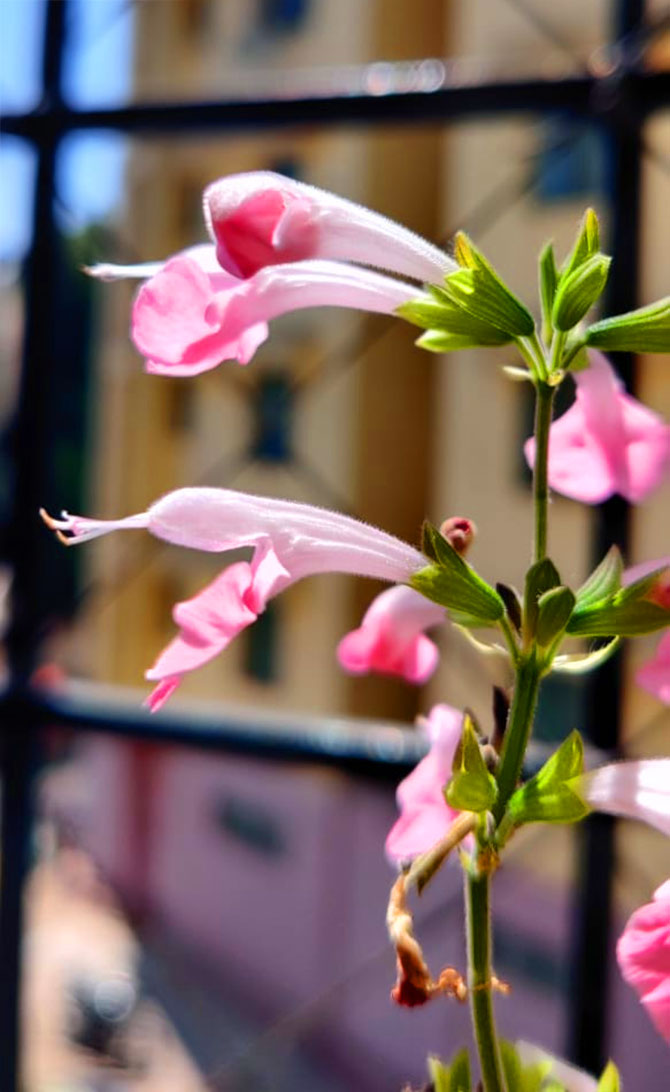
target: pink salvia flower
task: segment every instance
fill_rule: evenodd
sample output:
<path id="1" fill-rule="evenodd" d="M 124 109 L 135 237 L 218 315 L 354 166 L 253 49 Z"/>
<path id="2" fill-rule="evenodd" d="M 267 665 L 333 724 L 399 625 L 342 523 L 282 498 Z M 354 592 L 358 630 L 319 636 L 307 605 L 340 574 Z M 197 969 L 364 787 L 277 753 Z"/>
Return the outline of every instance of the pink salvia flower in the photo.
<path id="1" fill-rule="evenodd" d="M 425 682 L 432 674 L 437 666 L 439 655 L 436 645 L 423 633 L 425 629 L 445 621 L 445 609 L 428 600 L 415 590 L 404 585 L 388 589 L 375 598 L 365 614 L 360 627 L 347 634 L 338 645 L 338 660 L 350 674 L 359 675 L 373 671 L 383 674 L 400 676 L 409 682 L 417 684 Z"/>
<path id="2" fill-rule="evenodd" d="M 664 759 L 647 759 L 609 764 L 588 773 L 577 779 L 576 788 L 593 809 L 613 815 L 641 820 L 670 837 L 670 758 Z"/>
<path id="3" fill-rule="evenodd" d="M 204 195 L 205 220 L 217 248 L 217 257 L 222 267 L 237 276 L 250 277 L 266 266 L 315 258 L 323 258 L 358 263 L 392 271 L 419 281 L 440 283 L 445 274 L 459 267 L 441 250 L 406 228 L 362 206 L 319 188 L 268 171 L 260 171 L 228 176 L 208 186 Z"/>
<path id="4" fill-rule="evenodd" d="M 670 705 L 670 632 L 667 632 L 661 639 L 652 658 L 643 665 L 637 672 L 635 677 L 638 684 L 666 705 Z"/>
<path id="5" fill-rule="evenodd" d="M 278 316 L 298 309 L 322 306 L 344 307 L 389 314 L 419 293 L 412 285 L 355 266 L 327 261 L 300 262 L 266 268 L 245 281 L 226 273 L 210 274 L 189 256 L 174 258 L 141 287 L 133 306 L 131 334 L 136 347 L 145 356 L 147 372 L 185 377 L 209 370 L 227 359 L 246 364 L 267 336 L 267 322 Z"/>
<path id="6" fill-rule="evenodd" d="M 430 750 L 411 773 L 399 784 L 396 795 L 400 816 L 390 831 L 386 841 L 386 853 L 391 860 L 401 862 L 411 859 L 427 851 L 444 836 L 451 822 L 459 813 L 448 807 L 442 790 L 451 778 L 453 759 L 461 737 L 463 716 L 461 712 L 445 704 L 438 704 L 433 709 L 424 724 L 430 741 Z"/>
<path id="7" fill-rule="evenodd" d="M 570 409 L 553 423 L 550 432 L 548 479 L 552 489 L 576 500 L 596 505 L 617 492 L 634 504 L 640 502 L 660 483 L 670 464 L 670 429 L 659 416 L 627 394 L 611 366 L 602 354 L 590 351 L 590 367 L 575 374 L 576 400 Z M 530 466 L 534 464 L 535 444 L 532 438 L 525 443 L 524 451 Z"/>
<path id="8" fill-rule="evenodd" d="M 45 521 L 68 545 L 86 541 L 119 529 L 146 529 L 157 537 L 174 544 L 216 553 L 246 547 L 254 548 L 252 561 L 235 563 L 193 599 L 177 605 L 173 615 L 181 630 L 146 675 L 159 684 L 148 701 L 154 710 L 174 691 L 182 674 L 196 668 L 222 651 L 236 634 L 254 621 L 275 594 L 307 575 L 330 571 L 353 573 L 397 583 L 405 582 L 427 562 L 420 552 L 395 537 L 350 517 L 309 505 L 212 488 L 185 488 L 168 494 L 142 513 L 118 520 L 94 520 L 65 513 L 59 521 L 44 514 Z"/>
<path id="9" fill-rule="evenodd" d="M 652 902 L 640 908 L 631 916 L 617 945 L 617 958 L 621 972 L 626 982 L 636 990 L 654 1025 L 666 1041 L 670 1044 L 670 879 L 655 891 Z"/>

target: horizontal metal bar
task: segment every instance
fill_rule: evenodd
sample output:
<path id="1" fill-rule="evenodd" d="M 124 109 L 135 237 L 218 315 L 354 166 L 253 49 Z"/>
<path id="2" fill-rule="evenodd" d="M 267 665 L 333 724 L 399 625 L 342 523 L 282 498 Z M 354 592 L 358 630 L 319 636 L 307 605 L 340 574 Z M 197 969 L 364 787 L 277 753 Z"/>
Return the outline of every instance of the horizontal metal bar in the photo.
<path id="1" fill-rule="evenodd" d="M 403 724 L 343 716 L 338 717 L 300 713 L 275 713 L 214 702 L 198 701 L 184 705 L 174 701 L 173 707 L 153 716 L 141 705 L 143 694 L 133 689 L 69 679 L 62 690 L 6 690 L 0 694 L 0 719 L 12 723 L 28 722 L 47 728 L 65 728 L 88 732 L 98 732 L 156 743 L 246 755 L 259 759 L 299 762 L 317 762 L 383 780 L 396 781 L 424 756 L 427 750 L 426 736 Z M 553 745 L 534 740 L 528 752 L 527 773 L 533 773 L 554 751 Z M 587 747 L 586 764 L 590 767 L 608 760 L 605 752 Z"/>
<path id="2" fill-rule="evenodd" d="M 622 76 L 577 75 L 557 80 L 537 79 L 454 84 L 427 91 L 393 91 L 384 94 L 364 93 L 182 103 L 136 104 L 109 109 L 75 110 L 59 103 L 40 107 L 31 113 L 7 116 L 2 120 L 6 132 L 35 141 L 52 140 L 72 130 L 106 129 L 129 132 L 201 132 L 221 129 L 270 128 L 316 124 L 360 124 L 429 121 L 454 121 L 460 117 L 512 113 L 539 113 L 558 109 L 601 118 L 614 108 L 624 86 L 627 105 L 633 103 L 642 117 L 670 104 L 670 72 L 630 72 Z"/>

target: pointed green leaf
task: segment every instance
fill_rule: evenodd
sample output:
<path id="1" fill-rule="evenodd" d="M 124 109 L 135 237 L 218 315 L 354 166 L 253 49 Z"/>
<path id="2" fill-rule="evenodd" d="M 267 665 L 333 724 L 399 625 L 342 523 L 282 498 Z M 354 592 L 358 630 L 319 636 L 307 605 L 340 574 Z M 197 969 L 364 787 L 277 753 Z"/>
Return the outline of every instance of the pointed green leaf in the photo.
<path id="1" fill-rule="evenodd" d="M 552 822 L 563 823 L 579 821 L 589 813 L 589 807 L 569 783 L 583 773 L 583 745 L 579 733 L 574 731 L 561 745 L 537 774 L 518 789 L 511 798 L 507 806 L 508 823 L 517 826 L 530 822 Z"/>
<path id="2" fill-rule="evenodd" d="M 530 635 L 534 635 L 536 630 L 538 613 L 538 601 L 541 596 L 553 588 L 562 585 L 559 573 L 549 558 L 545 558 L 531 566 L 526 575 L 525 588 L 525 599 L 526 614 L 524 621 L 524 626 Z"/>
<path id="3" fill-rule="evenodd" d="M 571 616 L 575 603 L 574 593 L 564 585 L 551 589 L 539 597 L 537 605 L 536 638 L 541 646 L 545 647 L 552 643 L 565 629 Z"/>
<path id="4" fill-rule="evenodd" d="M 657 570 L 632 584 L 617 591 L 607 599 L 590 603 L 584 607 L 578 604 L 567 627 L 567 633 L 578 636 L 634 636 L 651 633 L 670 625 L 670 598 L 667 593 L 670 582 L 670 570 L 666 567 Z"/>
<path id="5" fill-rule="evenodd" d="M 620 315 L 601 320 L 588 328 L 583 336 L 588 345 L 611 351 L 650 352 L 670 352 L 670 296 L 651 305 Z"/>
<path id="6" fill-rule="evenodd" d="M 503 616 L 504 604 L 500 597 L 460 556 L 434 526 L 427 523 L 424 527 L 424 551 L 434 563 L 414 574 L 410 581 L 411 586 L 430 599 L 458 613 L 467 616 L 474 625 L 491 625 Z"/>
<path id="7" fill-rule="evenodd" d="M 471 1092 L 471 1078 L 468 1053 L 466 1049 L 463 1049 L 457 1053 L 452 1061 L 451 1067 L 449 1088 L 448 1092 Z"/>
<path id="8" fill-rule="evenodd" d="M 529 336 L 535 329 L 533 317 L 526 307 L 510 290 L 490 263 L 463 232 L 458 232 L 455 239 L 455 257 L 462 271 L 446 276 L 444 289 L 451 299 L 474 315 L 515 336 Z"/>
<path id="9" fill-rule="evenodd" d="M 418 347 L 431 352 L 444 353 L 474 348 L 484 346 L 504 344 L 511 339 L 505 336 L 501 341 L 491 342 L 461 334 L 457 334 L 444 330 L 431 329 L 427 331 L 418 338 L 415 343 Z"/>
<path id="10" fill-rule="evenodd" d="M 446 789 L 445 795 L 450 806 L 458 810 L 478 812 L 489 811 L 497 798 L 498 791 L 496 782 L 488 770 L 481 751 L 471 718 L 466 715 L 464 719 L 463 730 L 460 746 L 456 756 L 454 775 Z"/>
<path id="11" fill-rule="evenodd" d="M 581 608 L 586 608 L 601 600 L 609 598 L 620 589 L 623 570 L 623 563 L 620 552 L 617 546 L 612 546 L 601 562 L 584 583 L 576 592 L 576 607 Z"/>
<path id="12" fill-rule="evenodd" d="M 555 328 L 562 331 L 568 331 L 574 328 L 601 295 L 606 283 L 612 258 L 600 254 L 596 254 L 584 262 L 567 277 L 562 277 L 557 288 L 552 313 L 552 323 Z"/>
<path id="13" fill-rule="evenodd" d="M 618 1070 L 612 1061 L 610 1061 L 601 1075 L 597 1088 L 597 1092 L 620 1092 L 621 1085 Z"/>
<path id="14" fill-rule="evenodd" d="M 561 271 L 561 279 L 567 278 L 580 266 L 600 250 L 598 217 L 592 208 L 588 208 L 584 214 L 574 246 Z"/>
<path id="15" fill-rule="evenodd" d="M 539 267 L 540 294 L 542 307 L 543 327 L 542 332 L 544 340 L 549 344 L 552 338 L 551 316 L 559 277 L 553 246 L 550 242 L 545 247 L 540 255 Z"/>
<path id="16" fill-rule="evenodd" d="M 435 1092 L 450 1092 L 450 1072 L 449 1067 L 445 1066 L 436 1056 L 428 1056 L 428 1070 L 430 1081 Z"/>

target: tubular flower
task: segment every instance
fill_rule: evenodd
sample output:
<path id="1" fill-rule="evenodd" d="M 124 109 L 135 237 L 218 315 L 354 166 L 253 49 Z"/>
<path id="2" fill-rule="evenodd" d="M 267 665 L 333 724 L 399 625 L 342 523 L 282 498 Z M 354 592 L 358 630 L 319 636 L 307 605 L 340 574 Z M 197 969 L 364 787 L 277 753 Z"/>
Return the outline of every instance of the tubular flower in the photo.
<path id="1" fill-rule="evenodd" d="M 315 258 L 335 259 L 389 270 L 422 282 L 441 282 L 444 275 L 457 269 L 457 264 L 438 248 L 401 225 L 364 207 L 318 188 L 272 172 L 261 171 L 228 176 L 208 186 L 204 194 L 204 213 L 208 229 L 216 245 L 216 253 L 221 267 L 238 277 L 250 277 L 266 266 Z"/>
<path id="2" fill-rule="evenodd" d="M 233 564 L 198 595 L 174 607 L 174 619 L 181 630 L 146 675 L 159 683 L 148 702 L 156 710 L 176 688 L 183 674 L 207 662 L 224 649 L 233 637 L 261 614 L 269 600 L 287 586 L 308 575 L 330 571 L 353 573 L 401 584 L 426 564 L 422 553 L 389 534 L 347 516 L 313 506 L 214 488 L 186 488 L 167 494 L 145 512 L 118 520 L 95 520 L 66 513 L 57 521 L 43 513 L 45 521 L 68 545 L 83 542 L 120 529 L 143 529 L 170 543 L 216 553 L 246 547 L 254 549 L 251 561 Z"/>
<path id="3" fill-rule="evenodd" d="M 436 645 L 423 633 L 424 629 L 439 624 L 445 620 L 445 609 L 428 600 L 412 588 L 400 586 L 388 589 L 375 598 L 365 614 L 360 627 L 347 634 L 338 645 L 338 659 L 345 670 L 355 675 L 371 672 L 399 676 L 412 683 L 423 683 L 431 676 L 437 666 L 439 655 Z"/>
<path id="4" fill-rule="evenodd" d="M 246 365 L 267 335 L 267 321 L 297 309 L 320 306 L 345 307 L 390 314 L 403 303 L 417 296 L 417 289 L 409 284 L 345 263 L 317 261 L 278 265 L 264 269 L 248 280 L 241 280 L 225 273 L 208 274 L 190 257 L 175 257 L 139 289 L 133 308 L 131 334 L 136 347 L 146 358 L 146 370 L 155 374 L 186 376 L 209 370 L 224 360 L 235 360 Z"/>
<path id="5" fill-rule="evenodd" d="M 428 851 L 444 836 L 450 824 L 459 813 L 446 804 L 443 790 L 451 776 L 454 756 L 461 738 L 463 713 L 445 704 L 434 706 L 427 720 L 421 722 L 427 733 L 430 743 L 429 752 L 399 785 L 396 794 L 400 815 L 386 839 L 386 852 L 391 861 L 402 862 Z"/>
<path id="6" fill-rule="evenodd" d="M 617 945 L 617 958 L 621 972 L 626 982 L 635 989 L 655 1026 L 666 1041 L 670 1043 L 670 879 L 655 891 L 652 902 L 643 906 L 631 916 Z"/>
<path id="7" fill-rule="evenodd" d="M 659 416 L 627 394 L 611 366 L 602 354 L 590 351 L 590 368 L 575 374 L 576 400 L 569 410 L 553 423 L 550 430 L 548 481 L 553 490 L 576 500 L 595 505 L 618 492 L 631 503 L 640 502 L 659 484 L 670 463 L 670 429 Z M 534 464 L 535 444 L 532 438 L 525 443 L 524 451 L 530 466 Z"/>
<path id="8" fill-rule="evenodd" d="M 577 790 L 594 809 L 613 815 L 641 820 L 670 837 L 670 758 L 664 759 L 649 759 L 609 764 L 588 773 L 578 779 Z"/>

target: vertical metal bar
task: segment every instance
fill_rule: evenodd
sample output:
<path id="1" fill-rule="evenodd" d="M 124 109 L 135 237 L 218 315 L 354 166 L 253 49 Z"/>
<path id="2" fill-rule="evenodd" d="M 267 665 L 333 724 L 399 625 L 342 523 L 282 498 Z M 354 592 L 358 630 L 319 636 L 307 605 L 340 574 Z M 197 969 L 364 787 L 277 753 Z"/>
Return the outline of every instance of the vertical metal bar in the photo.
<path id="1" fill-rule="evenodd" d="M 612 968 L 612 891 L 616 860 L 615 821 L 603 815 L 590 818 L 580 831 L 580 856 L 578 868 L 568 1055 L 590 1072 L 599 1072 L 607 1059 L 608 983 Z M 641 120 L 627 91 L 625 61 L 622 71 L 603 92 L 612 99 L 604 104 L 612 162 L 610 251 L 614 256 L 607 300 L 607 314 L 628 311 L 637 305 L 639 254 L 641 170 Z M 596 746 L 614 752 L 618 749 L 621 731 L 622 678 L 621 659 L 618 655 L 592 676 L 588 692 L 588 737 Z M 625 553 L 630 534 L 629 505 L 618 495 L 601 506 L 595 514 L 594 543 L 596 560 L 600 560 L 611 544 L 616 542 Z M 645 0 L 620 0 L 615 7 L 616 39 L 622 39 L 642 25 Z M 634 386 L 635 362 L 631 354 L 617 354 L 616 367 L 629 389 Z"/>
<path id="2" fill-rule="evenodd" d="M 50 368 L 50 345 L 55 317 L 55 266 L 57 235 L 53 212 L 57 139 L 54 135 L 37 148 L 37 170 L 33 216 L 33 236 L 25 283 L 25 328 L 23 361 L 14 434 L 14 493 L 9 546 L 13 570 L 12 617 L 7 639 L 11 685 L 14 697 L 6 703 L 6 721 L 2 726 L 2 832 L 0 887 L 0 1092 L 17 1092 L 20 1088 L 20 1021 L 23 903 L 25 881 L 29 865 L 32 816 L 31 790 L 32 758 L 39 725 L 22 695 L 36 659 L 44 608 L 40 598 L 40 543 L 36 516 L 46 477 L 49 404 L 48 387 L 44 382 Z M 43 105 L 46 110 L 59 103 L 67 0 L 48 0 L 43 51 Z"/>

